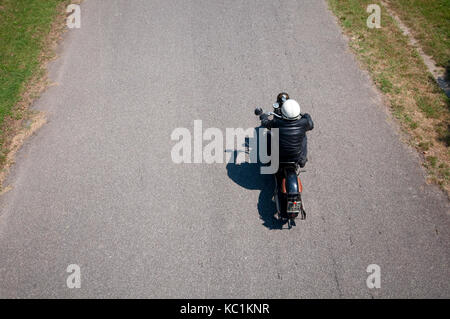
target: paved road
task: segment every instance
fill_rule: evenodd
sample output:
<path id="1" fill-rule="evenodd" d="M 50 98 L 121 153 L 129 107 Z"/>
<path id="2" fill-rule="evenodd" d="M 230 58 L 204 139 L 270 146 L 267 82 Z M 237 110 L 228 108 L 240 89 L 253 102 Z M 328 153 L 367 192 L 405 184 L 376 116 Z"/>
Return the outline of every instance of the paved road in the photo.
<path id="1" fill-rule="evenodd" d="M 82 29 L 68 31 L 59 58 L 51 67 L 51 78 L 60 85 L 51 87 L 34 106 L 47 113 L 49 122 L 21 149 L 8 182 L 14 187 L 0 199 L 0 297 L 274 297 L 278 298 L 329 297 L 450 297 L 450 236 L 449 201 L 436 187 L 427 185 L 417 155 L 402 142 L 370 80 L 359 68 L 324 1 L 310 0 L 219 1 L 201 0 L 136 1 L 104 1 L 86 0 L 82 6 Z M 298 99 L 315 120 L 316 129 L 310 133 L 310 160 L 303 178 L 308 219 L 291 230 L 279 230 L 270 218 L 274 208 L 270 198 L 273 185 L 269 176 L 258 176 L 256 165 L 210 164 L 174 164 L 171 160 L 171 132 L 178 127 L 193 129 L 193 120 L 202 119 L 204 128 L 255 127 L 258 123 L 252 112 L 255 106 L 269 107 L 276 94 L 283 89 Z M 66 288 L 67 265 L 79 264 L 82 272 L 82 289 Z M 378 264 L 381 268 L 381 289 L 367 289 L 367 265 Z"/>

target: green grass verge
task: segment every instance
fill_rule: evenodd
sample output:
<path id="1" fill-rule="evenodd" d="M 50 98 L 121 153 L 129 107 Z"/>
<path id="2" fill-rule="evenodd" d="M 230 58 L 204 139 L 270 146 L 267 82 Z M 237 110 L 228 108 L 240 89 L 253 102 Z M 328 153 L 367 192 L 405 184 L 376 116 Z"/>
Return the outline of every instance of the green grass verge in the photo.
<path id="1" fill-rule="evenodd" d="M 414 34 L 414 36 L 419 42 L 425 53 L 433 58 L 438 65 L 450 70 L 450 0 L 388 0 L 389 5 Z"/>
<path id="2" fill-rule="evenodd" d="M 449 175 L 450 145 L 450 102 L 431 76 L 416 49 L 409 44 L 409 39 L 404 35 L 393 19 L 378 0 L 328 0 L 329 6 L 337 17 L 344 31 L 349 36 L 349 46 L 358 58 L 363 68 L 369 71 L 375 84 L 385 96 L 390 105 L 392 113 L 411 138 L 409 142 L 425 155 L 424 166 L 428 168 L 431 179 L 440 185 L 450 193 Z M 380 29 L 368 29 L 366 22 L 370 14 L 365 11 L 369 4 L 378 4 L 382 8 Z M 448 21 L 443 22 L 440 14 L 428 12 L 424 15 L 431 19 L 438 14 L 444 28 L 437 28 L 438 22 L 431 27 L 437 35 L 429 38 L 431 42 L 440 40 L 449 36 L 441 33 L 448 32 Z M 448 59 L 448 43 L 444 41 L 438 45 L 433 46 L 438 53 L 432 53 L 440 57 L 440 62 L 445 62 L 445 54 Z M 418 1 L 398 1 L 412 6 L 417 2 L 450 2 L 450 1 Z M 422 12 L 424 6 L 422 5 L 416 9 L 409 8 L 411 12 Z"/>
<path id="3" fill-rule="evenodd" d="M 44 59 L 42 55 L 44 51 L 45 41 L 49 34 L 53 22 L 57 15 L 61 13 L 58 9 L 60 4 L 67 3 L 67 0 L 0 0 L 0 166 L 4 162 L 7 151 L 5 147 L 6 139 L 9 129 L 7 119 L 17 120 L 21 113 L 14 113 L 15 107 L 21 99 L 24 92 L 31 79 L 38 79 L 44 74 L 41 64 Z"/>

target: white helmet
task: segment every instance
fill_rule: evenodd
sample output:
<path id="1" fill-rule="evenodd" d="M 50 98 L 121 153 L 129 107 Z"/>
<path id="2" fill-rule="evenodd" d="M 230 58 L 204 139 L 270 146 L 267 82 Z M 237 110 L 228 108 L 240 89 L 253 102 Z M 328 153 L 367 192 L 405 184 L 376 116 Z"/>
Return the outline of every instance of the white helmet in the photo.
<path id="1" fill-rule="evenodd" d="M 292 99 L 287 99 L 283 104 L 281 108 L 281 110 L 283 117 L 289 120 L 294 120 L 299 118 L 301 110 L 300 111 L 300 106 L 298 102 Z"/>

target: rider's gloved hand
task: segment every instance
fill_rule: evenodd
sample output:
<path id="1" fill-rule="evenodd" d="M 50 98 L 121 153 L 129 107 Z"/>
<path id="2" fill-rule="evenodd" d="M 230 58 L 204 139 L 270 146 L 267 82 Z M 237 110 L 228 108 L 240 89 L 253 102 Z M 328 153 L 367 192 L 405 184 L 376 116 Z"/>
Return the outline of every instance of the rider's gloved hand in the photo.
<path id="1" fill-rule="evenodd" d="M 259 116 L 260 120 L 264 121 L 262 120 L 268 120 L 269 116 L 266 114 L 264 113 Z"/>

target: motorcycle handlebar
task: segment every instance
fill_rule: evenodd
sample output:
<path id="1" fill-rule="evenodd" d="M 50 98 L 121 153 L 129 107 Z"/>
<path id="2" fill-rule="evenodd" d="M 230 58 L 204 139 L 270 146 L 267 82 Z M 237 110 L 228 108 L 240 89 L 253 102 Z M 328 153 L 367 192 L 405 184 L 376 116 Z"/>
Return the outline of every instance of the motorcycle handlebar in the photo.
<path id="1" fill-rule="evenodd" d="M 265 112 L 261 109 L 263 108 L 256 108 L 254 112 L 256 116 L 259 116 Z M 273 112 L 267 112 L 266 114 L 270 116 L 271 115 L 276 116 L 274 117 L 282 118 L 281 116 Z M 304 113 L 300 113 L 300 117 L 303 117 L 304 115 Z"/>

